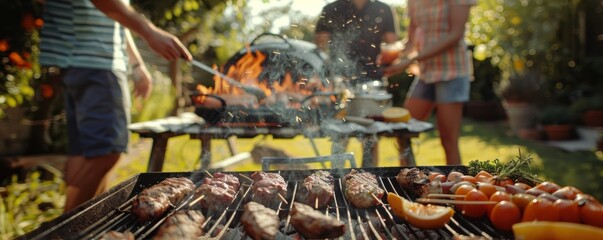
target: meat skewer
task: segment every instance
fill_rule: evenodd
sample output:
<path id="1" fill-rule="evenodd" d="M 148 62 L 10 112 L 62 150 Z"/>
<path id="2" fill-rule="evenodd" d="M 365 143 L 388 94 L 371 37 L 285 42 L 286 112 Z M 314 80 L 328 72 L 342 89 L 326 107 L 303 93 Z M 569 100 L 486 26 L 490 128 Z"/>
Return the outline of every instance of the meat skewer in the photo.
<path id="1" fill-rule="evenodd" d="M 221 212 L 229 206 L 235 198 L 238 191 L 239 191 L 240 185 L 239 179 L 233 175 L 217 172 L 209 176 L 213 176 L 210 178 L 205 178 L 202 185 L 195 191 L 195 199 L 192 204 L 197 201 L 200 207 L 208 210 L 208 213 Z"/>
<path id="2" fill-rule="evenodd" d="M 424 172 L 417 168 L 405 168 L 400 170 L 399 174 L 396 176 L 396 180 L 402 187 L 405 191 L 416 197 L 424 197 L 429 194 L 442 194 L 442 189 L 441 182 L 437 180 L 430 181 L 428 175 L 424 173 Z"/>
<path id="3" fill-rule="evenodd" d="M 183 177 L 179 178 L 168 178 L 144 190 L 136 196 L 132 203 L 132 213 L 141 221 L 147 221 L 162 215 L 172 206 L 176 206 L 187 196 L 195 190 L 195 186 L 193 182 L 186 178 Z"/>
<path id="4" fill-rule="evenodd" d="M 345 234 L 345 223 L 334 218 L 323 214 L 322 212 L 313 209 L 309 206 L 298 202 L 294 203 L 290 213 L 291 219 L 291 225 L 302 235 L 307 239 L 337 238 Z"/>
<path id="5" fill-rule="evenodd" d="M 308 205 L 313 205 L 317 209 L 326 207 L 333 200 L 334 196 L 334 178 L 330 173 L 326 171 L 321 170 L 316 172 L 305 178 L 303 182 L 299 188 L 299 193 L 297 198 L 299 202 L 304 203 Z"/>
<path id="6" fill-rule="evenodd" d="M 175 239 L 195 239 L 201 237 L 203 233 L 202 225 L 205 220 L 205 218 L 200 211 L 192 210 L 179 210 L 167 218 L 161 225 L 157 233 L 153 238 L 153 240 L 159 240 L 164 239 L 168 240 Z"/>
<path id="7" fill-rule="evenodd" d="M 379 204 L 382 204 L 380 200 L 383 196 L 385 192 L 382 188 L 379 187 L 377 177 L 371 173 L 362 171 L 351 170 L 351 172 L 345 175 L 342 181 L 343 186 L 344 190 L 344 194 L 347 200 L 352 203 L 355 207 L 360 208 L 366 208 L 373 207 Z"/>
<path id="8" fill-rule="evenodd" d="M 260 204 L 255 202 L 250 202 L 245 205 L 243 214 L 241 218 L 241 221 L 244 226 L 245 231 L 251 238 L 255 240 L 262 239 L 275 239 L 280 223 L 276 211 L 275 211 Z"/>
<path id="9" fill-rule="evenodd" d="M 275 199 L 279 199 L 288 205 L 284 197 L 287 193 L 287 185 L 283 177 L 276 173 L 256 172 L 251 175 L 251 177 L 253 180 L 252 190 L 253 194 L 252 201 L 256 202 L 269 207 L 275 203 Z"/>

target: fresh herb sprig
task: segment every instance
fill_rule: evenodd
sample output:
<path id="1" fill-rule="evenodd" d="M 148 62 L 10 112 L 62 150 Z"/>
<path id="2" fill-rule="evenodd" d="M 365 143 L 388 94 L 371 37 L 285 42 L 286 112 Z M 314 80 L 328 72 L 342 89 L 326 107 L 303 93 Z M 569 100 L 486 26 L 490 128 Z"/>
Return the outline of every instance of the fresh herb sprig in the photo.
<path id="1" fill-rule="evenodd" d="M 489 160 L 482 161 L 476 160 L 470 161 L 468 167 L 468 171 L 470 175 L 475 175 L 481 171 L 486 171 L 494 175 L 500 180 L 508 178 L 516 182 L 522 182 L 533 186 L 541 181 L 531 168 L 531 164 L 533 159 L 530 155 L 523 155 L 519 150 L 519 155 L 505 163 L 497 159 L 491 161 Z"/>

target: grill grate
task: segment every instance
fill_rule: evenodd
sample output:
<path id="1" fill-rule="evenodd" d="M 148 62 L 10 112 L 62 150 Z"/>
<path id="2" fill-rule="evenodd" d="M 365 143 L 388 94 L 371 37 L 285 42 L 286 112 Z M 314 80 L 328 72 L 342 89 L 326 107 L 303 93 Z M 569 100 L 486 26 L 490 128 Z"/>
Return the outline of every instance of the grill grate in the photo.
<path id="1" fill-rule="evenodd" d="M 349 205 L 343 194 L 341 179 L 350 169 L 332 169 L 331 172 L 335 178 L 335 196 L 329 207 L 321 211 L 346 223 L 346 233 L 342 239 L 450 239 L 459 234 L 470 236 L 480 236 L 486 239 L 513 239 L 512 234 L 495 230 L 487 219 L 466 219 L 460 213 L 456 213 L 451 221 L 445 228 L 434 230 L 424 230 L 416 228 L 394 217 L 388 208 L 386 198 L 382 199 L 384 205 L 367 209 L 357 209 Z M 164 216 L 145 223 L 138 222 L 134 215 L 130 213 L 131 204 L 135 195 L 147 187 L 168 177 L 174 177 L 174 174 L 160 173 L 155 173 L 146 180 L 153 179 L 153 183 L 142 179 L 147 172 L 139 175 L 137 185 L 124 202 L 103 215 L 91 224 L 84 226 L 78 221 L 65 222 L 75 218 L 67 216 L 56 220 L 63 226 L 50 232 L 40 228 L 25 236 L 26 239 L 45 239 L 53 237 L 80 239 L 99 239 L 102 235 L 111 230 L 132 232 L 137 239 L 150 239 L 168 215 L 178 210 L 187 208 L 195 199 L 191 196 L 170 211 Z M 239 178 L 241 186 L 234 201 L 229 206 L 227 210 L 219 213 L 204 213 L 207 219 L 204 227 L 206 239 L 226 239 L 247 238 L 239 220 L 243 212 L 242 207 L 252 196 L 250 180 L 240 175 L 250 176 L 252 172 L 238 172 L 233 174 Z M 386 192 L 393 192 L 410 199 L 410 197 L 394 179 L 400 168 L 370 168 L 364 170 L 379 176 L 379 184 Z M 285 199 L 290 203 L 296 201 L 298 187 L 305 177 L 311 174 L 311 170 L 286 170 L 278 172 L 287 180 L 288 193 Z M 277 210 L 281 224 L 277 239 L 294 239 L 295 230 L 290 223 L 289 213 L 292 205 L 279 202 L 273 209 Z M 181 173 L 180 176 L 189 176 L 199 184 L 202 182 L 197 173 Z M 439 167 L 440 171 L 449 172 L 453 167 Z M 89 208 L 81 214 L 89 215 L 94 213 Z M 101 202 L 102 198 L 96 198 L 91 201 Z M 79 230 L 65 230 L 70 228 Z"/>

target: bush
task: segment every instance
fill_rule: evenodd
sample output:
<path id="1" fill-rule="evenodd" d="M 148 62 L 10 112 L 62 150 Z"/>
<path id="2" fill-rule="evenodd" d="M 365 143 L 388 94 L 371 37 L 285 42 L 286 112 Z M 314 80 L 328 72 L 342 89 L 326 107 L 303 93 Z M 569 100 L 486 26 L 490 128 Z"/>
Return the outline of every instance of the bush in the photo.
<path id="1" fill-rule="evenodd" d="M 575 116 L 572 111 L 568 107 L 562 106 L 552 106 L 544 109 L 539 115 L 539 119 L 541 124 L 546 125 L 567 124 L 571 124 L 575 122 Z"/>

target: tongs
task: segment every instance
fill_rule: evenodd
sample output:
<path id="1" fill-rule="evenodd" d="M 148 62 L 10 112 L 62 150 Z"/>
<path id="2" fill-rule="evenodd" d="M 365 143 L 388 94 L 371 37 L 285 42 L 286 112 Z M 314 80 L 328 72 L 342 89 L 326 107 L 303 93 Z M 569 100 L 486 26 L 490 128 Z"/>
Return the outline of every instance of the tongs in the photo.
<path id="1" fill-rule="evenodd" d="M 212 68 L 209 66 L 205 64 L 193 59 L 191 62 L 194 66 L 209 73 L 215 74 L 224 80 L 225 80 L 230 84 L 241 89 L 246 92 L 257 97 L 258 100 L 262 100 L 267 97 L 263 90 L 260 89 L 256 87 L 242 84 L 240 82 L 233 79 L 224 74 L 217 70 Z"/>

